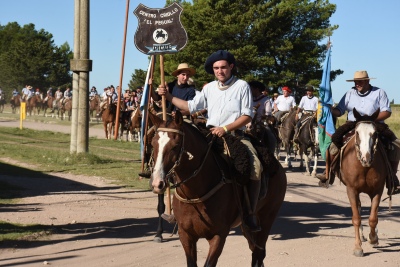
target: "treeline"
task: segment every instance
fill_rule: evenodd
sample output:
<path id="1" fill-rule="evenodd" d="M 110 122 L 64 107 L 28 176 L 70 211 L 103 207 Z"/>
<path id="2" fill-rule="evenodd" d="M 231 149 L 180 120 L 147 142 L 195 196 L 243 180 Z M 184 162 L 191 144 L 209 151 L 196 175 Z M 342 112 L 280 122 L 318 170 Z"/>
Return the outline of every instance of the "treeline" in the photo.
<path id="1" fill-rule="evenodd" d="M 44 92 L 50 87 L 59 87 L 63 88 L 71 86 L 72 76 L 69 61 L 73 58 L 73 54 L 68 43 L 65 43 L 59 47 L 54 44 L 53 35 L 42 29 L 37 31 L 34 24 L 28 24 L 21 27 L 17 22 L 12 22 L 5 25 L 0 25 L 0 86 L 7 95 L 11 97 L 12 90 L 16 89 L 20 92 L 25 85 L 31 85 L 35 88 L 39 88 Z"/>
<path id="2" fill-rule="evenodd" d="M 178 1 L 184 9 L 181 15 L 181 21 L 188 34 L 187 46 L 178 53 L 165 55 L 165 64 L 166 80 L 170 81 L 175 78 L 169 75 L 174 71 L 179 63 L 186 62 L 196 69 L 196 74 L 193 78 L 197 87 L 201 89 L 202 85 L 213 79 L 213 76 L 206 73 L 203 67 L 206 59 L 211 53 L 221 49 L 228 50 L 235 55 L 237 63 L 237 75 L 247 81 L 258 80 L 264 83 L 271 92 L 275 92 L 285 85 L 294 89 L 295 95 L 304 95 L 304 85 L 310 84 L 318 88 L 322 75 L 322 65 L 325 55 L 328 39 L 339 26 L 330 24 L 330 18 L 336 10 L 336 5 L 330 3 L 326 0 L 314 0 L 310 1 L 298 0 L 239 0 L 235 1 L 227 0 L 198 0 L 194 1 Z M 340 69 L 331 71 L 332 80 L 344 72 Z M 155 82 L 159 84 L 159 67 L 156 67 Z M 132 78 L 136 79 L 142 75 L 133 73 Z M 166 5 L 172 4 L 173 0 L 167 0 Z"/>

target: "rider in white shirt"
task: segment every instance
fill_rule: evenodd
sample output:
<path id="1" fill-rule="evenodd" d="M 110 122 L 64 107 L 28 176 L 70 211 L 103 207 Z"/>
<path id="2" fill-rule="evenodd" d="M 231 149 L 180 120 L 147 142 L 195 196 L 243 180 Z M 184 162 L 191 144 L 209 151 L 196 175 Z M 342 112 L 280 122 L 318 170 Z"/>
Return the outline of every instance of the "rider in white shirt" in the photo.
<path id="1" fill-rule="evenodd" d="M 282 88 L 283 94 L 283 95 L 278 96 L 274 103 L 274 107 L 275 113 L 274 115 L 277 120 L 277 124 L 280 124 L 280 121 L 283 115 L 290 111 L 291 108 L 296 106 L 295 100 L 293 96 L 290 96 L 291 92 L 291 89 L 286 86 Z"/>
<path id="2" fill-rule="evenodd" d="M 294 137 L 294 141 L 297 142 L 298 134 L 300 128 L 302 123 L 303 120 L 304 122 L 305 117 L 300 115 L 315 116 L 316 119 L 316 114 L 315 114 L 318 108 L 318 99 L 317 97 L 313 95 L 314 89 L 311 85 L 306 85 L 306 95 L 302 97 L 302 98 L 299 104 L 296 115 L 296 119 L 297 123 L 296 124 Z"/>

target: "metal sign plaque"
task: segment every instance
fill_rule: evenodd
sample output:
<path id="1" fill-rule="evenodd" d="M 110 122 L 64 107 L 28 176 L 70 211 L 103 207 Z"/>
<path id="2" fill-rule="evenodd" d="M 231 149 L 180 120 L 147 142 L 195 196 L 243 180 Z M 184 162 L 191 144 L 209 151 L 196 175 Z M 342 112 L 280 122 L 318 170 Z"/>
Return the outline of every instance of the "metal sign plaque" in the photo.
<path id="1" fill-rule="evenodd" d="M 175 53 L 184 48 L 187 42 L 187 34 L 180 20 L 180 16 L 183 9 L 178 3 L 175 2 L 167 7 L 161 9 L 149 8 L 140 3 L 134 12 L 134 13 L 138 19 L 138 27 L 135 34 L 135 45 L 140 52 L 150 55 L 158 53 L 162 54 L 171 53 Z"/>

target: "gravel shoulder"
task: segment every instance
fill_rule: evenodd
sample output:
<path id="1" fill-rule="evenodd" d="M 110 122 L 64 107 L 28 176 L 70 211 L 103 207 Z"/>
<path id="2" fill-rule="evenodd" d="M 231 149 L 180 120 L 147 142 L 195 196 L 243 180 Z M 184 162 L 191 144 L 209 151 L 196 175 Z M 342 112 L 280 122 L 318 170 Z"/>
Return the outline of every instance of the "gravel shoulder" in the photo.
<path id="1" fill-rule="evenodd" d="M 100 177 L 77 176 L 66 173 L 53 173 L 34 178 L 5 176 L 0 173 L 0 180 L 24 188 L 20 203 L 0 206 L 0 219 L 11 223 L 53 225 L 55 234 L 26 241 L 0 244 L 0 266 L 40 266 L 47 264 L 54 266 L 186 266 L 184 253 L 177 235 L 170 236 L 174 226 L 165 222 L 164 242 L 158 243 L 152 242 L 157 226 L 157 196 L 150 191 L 137 191 L 114 185 Z M 400 266 L 400 196 L 393 196 L 391 213 L 387 200 L 381 203 L 379 215 L 379 247 L 372 248 L 367 242 L 363 242 L 364 258 L 358 258 L 352 255 L 354 240 L 354 231 L 351 222 L 351 213 L 344 185 L 337 181 L 328 189 L 317 187 L 317 179 L 301 174 L 297 169 L 300 162 L 296 161 L 292 172 L 287 172 L 288 186 L 285 200 L 267 243 L 267 257 L 264 262 L 270 266 Z M 217 266 L 250 266 L 251 256 L 247 242 L 241 234 L 240 229 L 236 228 L 231 231 Z M 362 195 L 364 235 L 368 235 L 369 229 L 368 225 L 369 199 L 366 195 Z M 198 265 L 203 265 L 208 252 L 208 243 L 202 239 L 198 245 Z M 28 167 L 23 163 L 0 157 L 3 166 L 12 165 Z"/>

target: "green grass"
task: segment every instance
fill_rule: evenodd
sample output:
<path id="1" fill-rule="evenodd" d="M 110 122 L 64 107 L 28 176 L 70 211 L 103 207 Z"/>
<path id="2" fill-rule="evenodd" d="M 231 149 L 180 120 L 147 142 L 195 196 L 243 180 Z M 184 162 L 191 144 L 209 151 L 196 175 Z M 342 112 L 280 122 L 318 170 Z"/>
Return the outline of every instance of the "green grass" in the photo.
<path id="1" fill-rule="evenodd" d="M 140 151 L 140 145 L 135 142 L 124 142 L 92 138 L 89 139 L 89 153 L 74 154 L 70 154 L 70 135 L 46 131 L 40 131 L 28 129 L 10 128 L 4 127 L 0 129 L 0 138 L 2 141 L 0 148 L 0 157 L 9 158 L 29 164 L 35 165 L 35 170 L 45 173 L 52 172 L 66 172 L 91 176 L 100 176 L 114 181 L 118 184 L 139 188 L 140 189 L 147 188 L 147 182 L 137 178 L 141 168 Z M 6 169 L 4 174 L 10 174 Z"/>
<path id="2" fill-rule="evenodd" d="M 16 224 L 0 221 L 0 242 L 8 241 L 23 240 L 29 241 L 31 240 L 35 240 L 44 236 L 50 235 L 52 232 L 52 226 L 37 225 L 39 224 L 27 225 Z"/>

